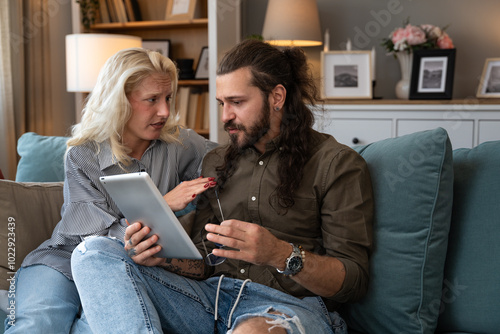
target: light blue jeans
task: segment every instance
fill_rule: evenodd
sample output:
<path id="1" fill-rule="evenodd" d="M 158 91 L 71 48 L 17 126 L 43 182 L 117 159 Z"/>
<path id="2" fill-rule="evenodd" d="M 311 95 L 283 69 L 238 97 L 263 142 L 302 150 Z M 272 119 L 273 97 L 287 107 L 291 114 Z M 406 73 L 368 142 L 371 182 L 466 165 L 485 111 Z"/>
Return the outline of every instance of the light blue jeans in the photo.
<path id="1" fill-rule="evenodd" d="M 5 334 L 23 333 L 92 333 L 84 318 L 80 313 L 80 299 L 75 284 L 60 272 L 44 265 L 36 265 L 19 269 L 16 274 L 15 295 L 9 302 L 13 302 L 15 307 L 11 318 L 7 318 L 5 322 Z"/>
<path id="2" fill-rule="evenodd" d="M 250 317 L 263 316 L 276 326 L 286 328 L 288 333 L 329 333 L 342 334 L 347 332 L 345 323 L 337 313 L 329 313 L 319 296 L 300 299 L 260 284 L 228 278 L 220 280 L 218 276 L 202 281 L 192 280 L 157 267 L 146 267 L 135 264 L 128 256 L 121 241 L 104 237 L 94 237 L 86 240 L 75 249 L 72 256 L 72 270 L 88 323 L 95 333 L 195 333 L 213 333 L 216 325 L 219 333 L 228 333 L 242 321 Z M 218 318 L 215 323 L 216 296 L 219 289 Z"/>

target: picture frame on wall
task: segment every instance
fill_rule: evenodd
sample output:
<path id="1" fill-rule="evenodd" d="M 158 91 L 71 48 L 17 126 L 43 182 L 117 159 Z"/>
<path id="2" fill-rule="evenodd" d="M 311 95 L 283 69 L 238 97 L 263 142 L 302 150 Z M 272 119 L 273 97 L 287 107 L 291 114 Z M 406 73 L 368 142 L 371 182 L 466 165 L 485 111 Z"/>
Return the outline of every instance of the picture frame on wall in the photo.
<path id="1" fill-rule="evenodd" d="M 198 0 L 168 0 L 167 2 L 165 20 L 191 20 L 199 16 L 199 11 Z"/>
<path id="2" fill-rule="evenodd" d="M 323 99 L 372 99 L 372 60 L 371 51 L 325 51 L 321 53 L 321 95 Z"/>
<path id="3" fill-rule="evenodd" d="M 420 50 L 414 51 L 410 85 L 409 100 L 427 99 L 452 99 L 454 73 L 456 49 L 439 49 L 437 50 Z"/>
<path id="4" fill-rule="evenodd" d="M 200 53 L 200 56 L 197 65 L 195 73 L 195 79 L 208 79 L 209 77 L 209 72 L 208 65 L 209 67 L 208 56 L 209 56 L 208 51 L 208 47 L 203 47 Z"/>
<path id="5" fill-rule="evenodd" d="M 476 96 L 479 98 L 500 98 L 500 58 L 488 58 L 485 62 L 479 84 Z"/>
<path id="6" fill-rule="evenodd" d="M 170 58 L 170 44 L 171 44 L 170 40 L 166 39 L 164 40 L 143 40 L 142 43 L 142 47 L 149 50 L 156 51 L 165 56 L 169 58 Z"/>

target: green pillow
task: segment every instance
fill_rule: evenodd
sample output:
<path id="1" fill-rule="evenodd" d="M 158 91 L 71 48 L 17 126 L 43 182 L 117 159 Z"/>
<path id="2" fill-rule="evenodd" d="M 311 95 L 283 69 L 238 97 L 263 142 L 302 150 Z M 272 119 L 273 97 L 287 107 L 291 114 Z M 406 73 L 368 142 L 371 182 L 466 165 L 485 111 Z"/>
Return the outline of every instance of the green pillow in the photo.
<path id="1" fill-rule="evenodd" d="M 346 305 L 342 313 L 350 329 L 362 333 L 406 334 L 417 333 L 433 333 L 437 324 L 452 205 L 453 170 L 452 165 L 452 149 L 447 133 L 443 128 L 420 132 L 396 138 L 392 138 L 355 148 L 367 162 L 372 180 L 375 205 L 374 228 L 374 250 L 370 264 L 370 285 L 366 296 L 358 302 Z"/>
<path id="2" fill-rule="evenodd" d="M 42 136 L 32 132 L 28 132 L 19 137 L 17 149 L 19 156 L 21 157 L 17 167 L 16 182 L 56 182 L 64 180 L 64 156 L 66 149 L 66 143 L 69 137 L 47 136 Z"/>
<path id="3" fill-rule="evenodd" d="M 441 314 L 438 323 L 438 332 L 482 333 L 487 334 L 499 333 L 500 329 L 500 258 L 500 217 L 499 213 L 500 203 L 500 141 L 484 143 L 472 149 L 458 149 L 453 152 L 455 178 L 454 185 L 454 200 L 448 252 L 445 268 Z"/>

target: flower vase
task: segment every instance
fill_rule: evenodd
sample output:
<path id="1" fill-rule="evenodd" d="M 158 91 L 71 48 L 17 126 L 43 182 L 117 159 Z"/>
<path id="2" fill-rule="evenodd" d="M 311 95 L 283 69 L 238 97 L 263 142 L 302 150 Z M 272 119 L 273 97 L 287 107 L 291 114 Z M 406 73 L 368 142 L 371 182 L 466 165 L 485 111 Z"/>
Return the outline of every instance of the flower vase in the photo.
<path id="1" fill-rule="evenodd" d="M 401 80 L 398 81 L 395 88 L 396 97 L 399 99 L 404 99 L 409 100 L 410 82 L 413 59 L 413 53 L 402 52 L 398 52 L 396 56 L 398 60 L 400 65 L 401 75 Z"/>

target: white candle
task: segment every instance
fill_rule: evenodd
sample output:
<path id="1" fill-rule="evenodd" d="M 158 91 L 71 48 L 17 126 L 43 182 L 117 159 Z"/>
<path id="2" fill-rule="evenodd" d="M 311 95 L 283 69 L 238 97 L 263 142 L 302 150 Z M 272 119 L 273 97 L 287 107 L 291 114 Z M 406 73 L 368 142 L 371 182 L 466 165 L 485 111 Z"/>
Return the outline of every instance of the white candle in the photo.
<path id="1" fill-rule="evenodd" d="M 372 75 L 372 80 L 375 81 L 376 79 L 375 73 L 376 73 L 375 69 L 376 65 L 376 54 L 375 47 L 373 46 L 371 51 L 371 61 L 372 71 L 371 69 Z"/>
<path id="2" fill-rule="evenodd" d="M 324 37 L 324 52 L 328 52 L 329 51 L 330 37 L 329 33 L 329 29 L 326 29 Z"/>
<path id="3" fill-rule="evenodd" d="M 346 49 L 347 51 L 351 51 L 352 49 L 352 44 L 350 39 L 347 40 Z"/>

